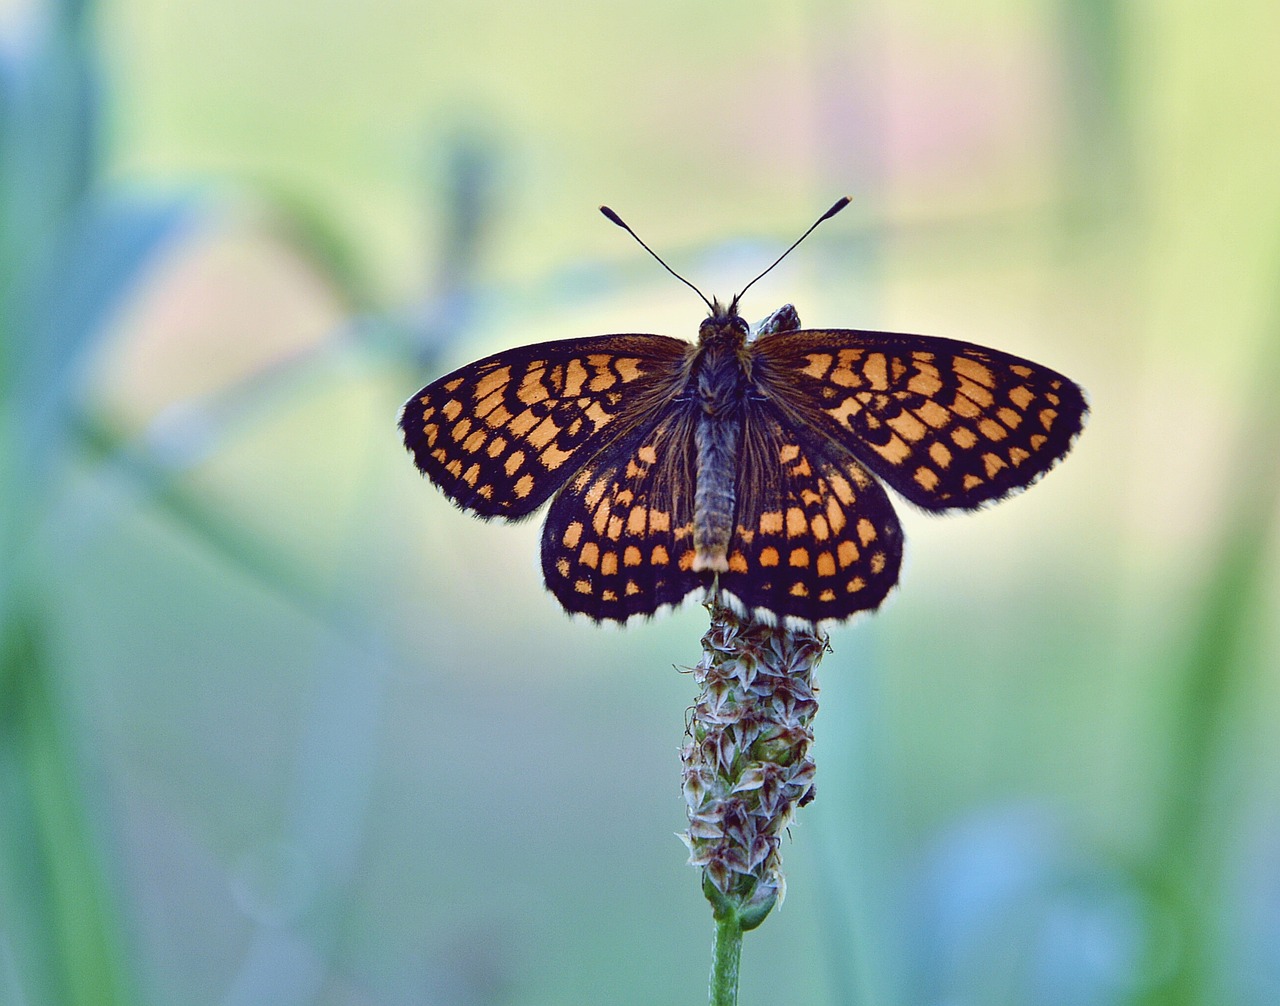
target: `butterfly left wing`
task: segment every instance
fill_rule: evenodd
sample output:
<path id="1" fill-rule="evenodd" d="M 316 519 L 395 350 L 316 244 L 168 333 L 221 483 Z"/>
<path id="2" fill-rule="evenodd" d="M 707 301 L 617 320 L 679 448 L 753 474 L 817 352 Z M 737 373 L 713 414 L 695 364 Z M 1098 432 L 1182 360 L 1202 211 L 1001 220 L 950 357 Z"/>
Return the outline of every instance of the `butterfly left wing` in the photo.
<path id="1" fill-rule="evenodd" d="M 588 462 L 553 500 L 543 532 L 542 557 L 545 584 L 568 612 L 585 614 L 592 619 L 624 622 L 633 617 L 651 615 L 664 605 L 675 605 L 710 581 L 710 575 L 693 571 L 693 498 L 697 405 L 676 402 L 648 425 L 636 429 Z"/>
<path id="2" fill-rule="evenodd" d="M 857 612 L 877 608 L 898 580 L 902 551 L 902 530 L 885 491 L 849 451 L 803 427 L 789 424 L 769 402 L 749 398 L 745 404 L 736 483 L 736 526 L 729 546 L 728 570 L 719 574 L 719 586 L 730 602 L 747 614 L 813 624 L 846 619 Z"/>
<path id="3" fill-rule="evenodd" d="M 609 335 L 538 344 L 505 351 L 460 368 L 426 386 L 406 403 L 399 419 L 405 442 L 419 469 L 457 505 L 480 516 L 519 519 L 535 511 L 594 454 L 649 419 L 675 395 L 690 345 L 681 340 L 655 335 Z"/>
<path id="4" fill-rule="evenodd" d="M 866 467 L 911 502 L 927 510 L 971 509 L 1031 485 L 1068 452 L 1088 413 L 1082 390 L 1065 376 L 1033 362 L 995 350 L 943 338 L 852 330 L 800 330 L 764 335 L 752 344 L 753 378 L 758 389 L 792 425 L 810 427 L 853 450 Z"/>

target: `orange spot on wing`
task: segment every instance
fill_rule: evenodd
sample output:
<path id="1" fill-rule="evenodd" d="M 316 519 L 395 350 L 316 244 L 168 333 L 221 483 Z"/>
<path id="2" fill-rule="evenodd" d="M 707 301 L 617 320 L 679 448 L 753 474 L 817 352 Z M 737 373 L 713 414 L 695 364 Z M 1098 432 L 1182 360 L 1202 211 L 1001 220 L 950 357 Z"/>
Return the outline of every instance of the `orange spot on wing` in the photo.
<path id="1" fill-rule="evenodd" d="M 534 429 L 528 435 L 528 442 L 534 447 L 540 450 L 550 444 L 561 431 L 561 427 L 554 422 L 551 418 L 547 417 Z"/>
<path id="2" fill-rule="evenodd" d="M 873 445 L 873 449 L 890 463 L 898 466 L 910 456 L 911 450 L 904 440 L 895 434 L 886 445 Z"/>
<path id="3" fill-rule="evenodd" d="M 844 527 L 847 521 L 843 510 L 840 505 L 838 500 L 833 497 L 827 499 L 826 512 L 827 520 L 830 530 L 834 534 L 839 534 Z"/>
<path id="4" fill-rule="evenodd" d="M 888 377 L 886 356 L 882 353 L 871 353 L 867 357 L 863 367 L 863 372 L 872 389 L 879 391 L 888 390 Z"/>
<path id="5" fill-rule="evenodd" d="M 511 378 L 511 371 L 509 366 L 503 366 L 492 370 L 477 382 L 474 395 L 478 399 L 484 399 L 500 391 L 507 385 Z"/>
<path id="6" fill-rule="evenodd" d="M 816 379 L 822 379 L 830 368 L 834 359 L 830 354 L 820 353 L 812 353 L 805 357 L 810 363 L 799 372 Z"/>
<path id="7" fill-rule="evenodd" d="M 535 427 L 540 420 L 537 414 L 531 409 L 526 409 L 511 419 L 508 425 L 509 431 L 515 436 L 522 437 Z"/>
<path id="8" fill-rule="evenodd" d="M 1007 435 L 1007 430 L 1000 424 L 994 420 L 989 418 L 984 418 L 978 424 L 979 432 L 988 439 L 997 442 L 1004 439 Z"/>
<path id="9" fill-rule="evenodd" d="M 575 397 L 581 394 L 582 388 L 589 374 L 578 359 L 568 361 L 565 370 L 564 396 L 569 397 Z"/>
<path id="10" fill-rule="evenodd" d="M 886 423 L 907 441 L 915 442 L 923 438 L 927 431 L 926 425 L 912 413 L 904 411 L 887 420 Z"/>
<path id="11" fill-rule="evenodd" d="M 936 472 L 927 467 L 921 466 L 915 472 L 913 477 L 915 482 L 927 491 L 933 491 L 939 483 L 939 477 Z"/>
<path id="12" fill-rule="evenodd" d="M 918 365 L 917 372 L 907 381 L 907 387 L 910 392 L 926 397 L 930 397 L 936 394 L 942 387 L 942 382 L 936 367 L 929 365 Z"/>
<path id="13" fill-rule="evenodd" d="M 916 415 L 920 417 L 926 424 L 935 429 L 942 429 L 952 420 L 952 413 L 937 402 L 931 400 L 923 403 L 914 410 Z"/>
<path id="14" fill-rule="evenodd" d="M 539 457 L 540 462 L 549 471 L 555 471 L 565 462 L 569 460 L 573 456 L 572 451 L 565 451 L 558 449 L 554 444 L 546 448 Z"/>
<path id="15" fill-rule="evenodd" d="M 988 388 L 994 387 L 995 383 L 992 373 L 985 365 L 966 357 L 955 357 L 952 364 L 953 368 L 957 373 L 970 380 Z"/>

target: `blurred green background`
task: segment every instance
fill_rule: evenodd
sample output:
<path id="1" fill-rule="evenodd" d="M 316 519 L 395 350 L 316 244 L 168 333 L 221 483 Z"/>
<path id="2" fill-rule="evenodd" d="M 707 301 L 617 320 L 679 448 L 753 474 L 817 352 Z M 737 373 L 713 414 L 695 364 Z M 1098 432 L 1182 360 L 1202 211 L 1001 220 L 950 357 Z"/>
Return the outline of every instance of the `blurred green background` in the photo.
<path id="1" fill-rule="evenodd" d="M 400 402 L 439 373 L 505 346 L 616 330 L 694 336 L 703 306 L 594 211 L 606 201 L 707 294 L 731 295 L 843 192 L 856 202 L 747 296 L 751 320 L 791 300 L 807 324 L 924 332 L 986 343 L 1059 368 L 1089 389 L 1094 416 L 1070 459 L 1031 492 L 972 516 L 935 520 L 901 508 L 909 548 L 900 588 L 881 612 L 833 632 L 818 723 L 819 796 L 791 828 L 787 903 L 745 941 L 741 1001 L 952 1006 L 1280 1002 L 1280 771 L 1277 767 L 1280 417 L 1280 10 L 1271 0 L 1218 4 L 1045 0 L 572 4 L 249 0 L 0 2 L 0 1003 L 514 1004 L 703 1002 L 712 922 L 682 847 L 678 749 L 704 615 L 697 606 L 621 632 L 568 620 L 540 586 L 538 524 L 488 526 L 459 514 L 413 470 L 394 429 Z"/>

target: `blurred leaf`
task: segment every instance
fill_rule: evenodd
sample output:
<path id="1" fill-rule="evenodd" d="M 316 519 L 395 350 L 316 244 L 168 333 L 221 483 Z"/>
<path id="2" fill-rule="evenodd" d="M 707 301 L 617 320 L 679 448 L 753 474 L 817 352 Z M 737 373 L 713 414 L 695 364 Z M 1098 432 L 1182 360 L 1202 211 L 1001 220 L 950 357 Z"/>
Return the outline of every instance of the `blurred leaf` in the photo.
<path id="1" fill-rule="evenodd" d="M 65 221 L 74 214 L 93 187 L 98 170 L 101 91 L 95 57 L 86 28 L 93 5 L 78 0 L 54 4 L 32 47 L 3 59 L 0 122 L 0 297 L 23 284 L 31 261 L 43 254 L 45 242 L 55 239 Z"/>
<path id="2" fill-rule="evenodd" d="M 122 300 L 128 295 L 157 254 L 187 226 L 194 216 L 192 201 L 179 199 L 163 202 L 104 198 L 86 206 L 36 269 L 5 320 L 11 377 L 5 398 L 0 403 L 0 445 L 7 453 L 1 458 L 8 509 L 5 527 L 9 537 L 0 553 L 12 562 L 41 506 L 41 496 L 47 471 L 64 446 L 66 423 L 75 384 L 89 366 L 93 349 Z"/>

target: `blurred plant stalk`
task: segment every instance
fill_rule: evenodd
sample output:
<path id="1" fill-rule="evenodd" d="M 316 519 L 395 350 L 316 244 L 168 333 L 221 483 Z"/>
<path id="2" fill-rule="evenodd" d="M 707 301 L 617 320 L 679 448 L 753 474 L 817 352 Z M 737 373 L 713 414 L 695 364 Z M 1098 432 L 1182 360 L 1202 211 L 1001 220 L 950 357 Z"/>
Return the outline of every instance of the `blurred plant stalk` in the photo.
<path id="1" fill-rule="evenodd" d="M 187 219 L 186 205 L 122 199 L 104 191 L 100 183 L 101 93 L 91 31 L 94 10 L 89 3 L 63 0 L 32 10 L 22 38 L 0 50 L 0 806 L 0 1002 L 126 1005 L 137 1001 L 112 879 L 104 873 L 102 806 L 88 797 L 92 742 L 75 719 L 56 661 L 56 610 L 48 599 L 38 554 L 54 476 L 64 456 L 76 385 L 111 314 L 159 249 Z"/>

